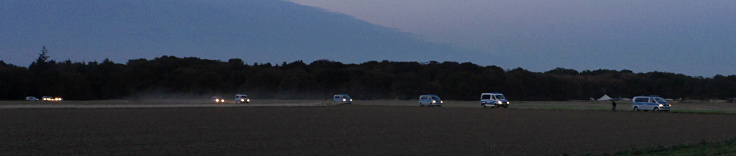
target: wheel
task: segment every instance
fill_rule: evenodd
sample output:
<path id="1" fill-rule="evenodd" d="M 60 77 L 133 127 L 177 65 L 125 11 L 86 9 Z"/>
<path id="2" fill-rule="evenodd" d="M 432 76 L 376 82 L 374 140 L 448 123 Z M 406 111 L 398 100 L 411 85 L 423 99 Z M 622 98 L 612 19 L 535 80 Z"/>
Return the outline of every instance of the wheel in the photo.
<path id="1" fill-rule="evenodd" d="M 658 112 L 659 110 L 660 109 L 656 107 L 652 110 L 655 112 Z"/>
<path id="2" fill-rule="evenodd" d="M 638 107 L 634 107 L 634 111 L 640 111 Z"/>
<path id="3" fill-rule="evenodd" d="M 507 106 L 509 105 L 506 105 L 502 107 L 506 108 L 509 107 Z"/>

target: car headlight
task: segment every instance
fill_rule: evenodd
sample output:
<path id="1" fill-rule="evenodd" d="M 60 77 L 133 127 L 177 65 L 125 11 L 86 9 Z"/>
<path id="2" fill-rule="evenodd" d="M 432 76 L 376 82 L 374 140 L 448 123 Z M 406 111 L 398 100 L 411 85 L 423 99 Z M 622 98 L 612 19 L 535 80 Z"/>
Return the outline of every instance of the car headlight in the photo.
<path id="1" fill-rule="evenodd" d="M 354 99 L 350 99 L 351 103 L 353 100 Z"/>
<path id="2" fill-rule="evenodd" d="M 502 104 L 502 101 L 498 101 L 495 103 L 499 104 Z"/>
<path id="3" fill-rule="evenodd" d="M 663 104 L 659 104 L 659 107 L 663 107 L 664 105 Z"/>
<path id="4" fill-rule="evenodd" d="M 443 103 L 443 101 L 440 101 L 440 103 Z"/>
<path id="5" fill-rule="evenodd" d="M 432 100 L 432 103 L 436 103 L 436 101 L 434 100 Z"/>
<path id="6" fill-rule="evenodd" d="M 252 100 L 248 99 L 246 100 L 249 102 Z"/>
<path id="7" fill-rule="evenodd" d="M 343 102 L 348 101 L 346 99 L 342 99 Z"/>

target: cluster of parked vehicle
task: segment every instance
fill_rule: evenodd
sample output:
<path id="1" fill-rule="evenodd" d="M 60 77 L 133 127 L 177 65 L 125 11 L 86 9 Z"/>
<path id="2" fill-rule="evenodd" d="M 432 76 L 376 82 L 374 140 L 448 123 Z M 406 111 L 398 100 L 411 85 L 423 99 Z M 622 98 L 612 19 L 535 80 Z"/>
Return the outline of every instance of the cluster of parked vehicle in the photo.
<path id="1" fill-rule="evenodd" d="M 237 103 L 250 103 L 251 101 L 248 97 L 248 95 L 244 94 L 236 94 L 235 97 L 234 102 Z M 214 103 L 224 103 L 226 102 L 225 99 L 220 96 L 212 96 L 211 98 L 211 102 Z"/>
<path id="2" fill-rule="evenodd" d="M 672 105 L 668 101 L 661 97 L 654 95 L 649 96 L 637 96 L 632 99 L 632 109 L 636 111 L 669 111 Z M 502 93 L 494 92 L 480 94 L 480 105 L 484 108 L 490 107 L 491 108 L 509 108 L 510 102 Z M 444 103 L 444 101 L 438 96 L 434 94 L 426 94 L 424 95 L 420 95 L 418 100 L 419 106 L 424 107 L 424 106 L 431 107 L 436 106 L 441 108 Z M 351 104 L 354 100 L 347 94 L 335 94 L 332 99 L 334 103 L 347 104 Z M 250 103 L 251 101 L 246 94 L 236 94 L 234 101 L 236 103 Z M 213 96 L 211 99 L 212 103 L 226 103 L 225 99 L 219 96 Z M 43 100 L 46 101 L 61 101 L 60 97 L 53 98 L 44 95 Z M 37 101 L 37 98 L 30 96 L 25 99 L 31 101 Z"/>
<path id="3" fill-rule="evenodd" d="M 663 98 L 655 95 L 649 96 L 637 96 L 632 99 L 632 109 L 636 111 L 669 111 L 672 105 Z M 483 108 L 500 108 L 498 107 L 508 108 L 511 102 L 501 93 L 495 92 L 489 93 L 481 93 L 480 98 L 480 103 Z M 441 108 L 444 103 L 444 101 L 438 96 L 434 94 L 419 95 L 419 106 L 423 107 L 426 106 L 431 107 L 436 106 Z M 333 102 L 338 103 L 349 104 L 353 101 L 348 94 L 337 94 L 333 96 Z"/>
<path id="4" fill-rule="evenodd" d="M 507 108 L 510 104 L 509 100 L 507 100 L 503 94 L 495 92 L 491 93 L 482 93 L 480 98 L 481 104 L 483 108 L 489 107 L 493 108 L 502 107 Z M 424 107 L 424 106 L 431 107 L 436 106 L 441 108 L 444 103 L 444 101 L 438 96 L 434 94 L 419 95 L 419 106 Z M 345 94 L 335 94 L 333 97 L 333 102 L 338 103 L 347 104 L 351 104 L 353 100 L 349 95 Z"/>
<path id="5" fill-rule="evenodd" d="M 45 101 L 61 101 L 64 99 L 61 97 L 56 97 L 46 96 L 42 96 L 42 98 L 40 100 Z M 33 96 L 27 96 L 25 100 L 28 101 L 39 101 L 39 100 L 39 99 Z"/>
<path id="6" fill-rule="evenodd" d="M 507 108 L 510 104 L 509 100 L 507 100 L 503 94 L 498 92 L 494 92 L 492 93 L 481 93 L 480 99 L 480 103 L 483 108 L 489 107 L 492 108 L 496 108 L 500 107 Z M 419 105 L 423 107 L 424 106 L 433 107 L 431 106 L 436 106 L 441 107 L 444 102 L 440 97 L 434 94 L 427 94 L 425 95 L 420 95 L 419 100 Z"/>

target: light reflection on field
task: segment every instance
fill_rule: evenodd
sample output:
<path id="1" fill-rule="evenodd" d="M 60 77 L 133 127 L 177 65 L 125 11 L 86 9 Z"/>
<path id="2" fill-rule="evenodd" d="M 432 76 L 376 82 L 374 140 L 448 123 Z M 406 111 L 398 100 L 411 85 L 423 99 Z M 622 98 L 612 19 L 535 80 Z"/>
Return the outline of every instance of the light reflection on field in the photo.
<path id="1" fill-rule="evenodd" d="M 340 105 L 328 100 L 291 100 L 269 99 L 254 99 L 253 103 L 237 104 L 231 101 L 224 103 L 212 103 L 208 99 L 198 100 L 178 100 L 166 99 L 164 100 L 111 100 L 89 101 L 66 101 L 58 102 L 36 101 L 0 101 L 0 108 L 106 108 L 148 108 L 171 107 L 277 107 L 281 106 L 296 107 L 331 106 Z M 611 105 L 610 101 L 513 101 L 508 109 L 532 109 L 555 110 L 595 110 L 600 111 L 611 110 Z M 732 103 L 714 102 L 686 102 L 672 101 L 673 108 L 672 112 L 701 113 L 727 113 L 736 114 L 736 104 Z M 419 107 L 417 100 L 355 100 L 352 105 L 393 106 Z M 482 108 L 479 101 L 459 101 L 447 100 L 442 108 Z M 627 101 L 617 101 L 617 111 L 631 111 L 631 102 Z M 485 108 L 488 109 L 505 109 L 503 108 Z"/>

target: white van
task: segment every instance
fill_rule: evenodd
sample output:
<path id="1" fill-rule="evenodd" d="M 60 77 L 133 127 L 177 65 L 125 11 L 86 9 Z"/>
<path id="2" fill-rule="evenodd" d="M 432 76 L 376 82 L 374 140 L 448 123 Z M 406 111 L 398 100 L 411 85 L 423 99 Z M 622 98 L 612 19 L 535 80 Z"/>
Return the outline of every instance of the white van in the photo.
<path id="1" fill-rule="evenodd" d="M 482 93 L 481 96 L 480 100 L 481 104 L 484 108 L 487 107 L 495 108 L 498 107 L 502 107 L 506 108 L 509 106 L 510 102 L 506 99 L 504 95 L 500 93 L 495 92 L 493 93 Z"/>
<path id="2" fill-rule="evenodd" d="M 421 106 L 425 106 L 425 105 L 430 107 L 433 106 L 437 106 L 441 107 L 443 103 L 443 101 L 437 95 L 431 94 L 427 94 L 425 95 L 420 95 L 419 100 L 419 105 Z"/>
<path id="3" fill-rule="evenodd" d="M 352 100 L 350 96 L 346 94 L 337 94 L 333 96 L 333 102 L 338 103 L 347 104 L 351 104 L 353 100 Z"/>
<path id="4" fill-rule="evenodd" d="M 251 101 L 248 97 L 247 95 L 243 94 L 236 94 L 235 98 L 235 102 L 238 103 L 249 103 Z"/>
<path id="5" fill-rule="evenodd" d="M 669 111 L 671 108 L 671 104 L 670 104 L 664 99 L 660 97 L 653 95 L 651 96 L 637 96 L 632 99 L 632 109 L 635 111 L 643 110 L 662 111 Z"/>

